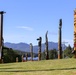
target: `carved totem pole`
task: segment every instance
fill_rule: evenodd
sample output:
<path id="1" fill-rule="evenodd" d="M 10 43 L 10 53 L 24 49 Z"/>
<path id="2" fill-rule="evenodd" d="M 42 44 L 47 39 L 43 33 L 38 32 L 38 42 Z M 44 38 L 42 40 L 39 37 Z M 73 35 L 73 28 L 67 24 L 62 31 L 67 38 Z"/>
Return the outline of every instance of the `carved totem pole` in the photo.
<path id="1" fill-rule="evenodd" d="M 41 60 L 41 46 L 42 38 L 40 37 L 36 40 L 38 40 L 38 49 L 39 47 L 38 52 L 38 60 Z"/>
<path id="2" fill-rule="evenodd" d="M 74 49 L 73 54 L 74 52 L 74 56 L 76 59 L 76 8 L 74 11 Z"/>
<path id="3" fill-rule="evenodd" d="M 33 48 L 32 43 L 30 43 L 30 47 L 31 57 L 31 61 L 33 61 Z"/>
<path id="4" fill-rule="evenodd" d="M 48 36 L 47 38 L 48 30 L 45 35 L 45 41 L 46 39 L 45 45 L 46 47 L 45 48 L 46 60 L 50 59 L 49 58 L 48 49 Z"/>
<path id="5" fill-rule="evenodd" d="M 0 62 L 3 63 L 3 40 L 4 42 L 3 35 L 3 15 L 5 12 L 4 11 L 0 11 Z"/>
<path id="6" fill-rule="evenodd" d="M 24 58 L 23 54 L 22 57 L 21 56 L 22 59 L 22 63 L 23 61 L 23 56 Z"/>
<path id="7" fill-rule="evenodd" d="M 62 26 L 62 19 L 60 19 L 59 22 L 59 36 L 58 40 L 59 38 L 58 43 L 58 59 L 62 59 L 62 45 L 61 47 L 62 43 L 61 45 L 62 40 L 61 42 L 62 37 L 61 36 L 62 34 L 61 30 Z"/>
<path id="8" fill-rule="evenodd" d="M 26 61 L 28 61 L 28 53 L 26 53 Z"/>

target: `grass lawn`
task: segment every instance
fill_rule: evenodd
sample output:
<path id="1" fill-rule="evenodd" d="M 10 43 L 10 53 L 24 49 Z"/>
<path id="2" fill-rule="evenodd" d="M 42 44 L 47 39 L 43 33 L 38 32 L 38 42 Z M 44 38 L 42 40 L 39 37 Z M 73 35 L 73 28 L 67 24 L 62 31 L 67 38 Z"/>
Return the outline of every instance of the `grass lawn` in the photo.
<path id="1" fill-rule="evenodd" d="M 22 62 L 16 63 L 1 64 L 0 65 L 0 75 L 76 75 L 76 59 L 72 59 L 74 58 L 70 59 L 63 59 L 57 60 L 59 59 L 55 60 L 49 60 L 35 61 Z"/>

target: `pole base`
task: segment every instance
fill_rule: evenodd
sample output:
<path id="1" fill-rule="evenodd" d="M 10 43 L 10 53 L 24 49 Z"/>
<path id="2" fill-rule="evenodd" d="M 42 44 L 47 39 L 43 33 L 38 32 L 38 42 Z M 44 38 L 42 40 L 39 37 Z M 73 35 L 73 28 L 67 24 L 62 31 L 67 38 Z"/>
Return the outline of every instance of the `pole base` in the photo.
<path id="1" fill-rule="evenodd" d="M 2 63 L 2 60 L 0 58 L 0 63 Z"/>
<path id="2" fill-rule="evenodd" d="M 38 61 L 42 60 L 41 59 L 41 53 L 39 53 L 38 56 Z"/>
<path id="3" fill-rule="evenodd" d="M 49 60 L 48 54 L 46 57 L 46 60 Z"/>
<path id="4" fill-rule="evenodd" d="M 73 49 L 72 54 L 74 54 L 74 58 L 76 58 L 76 50 L 74 50 Z"/>
<path id="5" fill-rule="evenodd" d="M 0 59 L 0 63 L 3 63 L 3 59 Z"/>

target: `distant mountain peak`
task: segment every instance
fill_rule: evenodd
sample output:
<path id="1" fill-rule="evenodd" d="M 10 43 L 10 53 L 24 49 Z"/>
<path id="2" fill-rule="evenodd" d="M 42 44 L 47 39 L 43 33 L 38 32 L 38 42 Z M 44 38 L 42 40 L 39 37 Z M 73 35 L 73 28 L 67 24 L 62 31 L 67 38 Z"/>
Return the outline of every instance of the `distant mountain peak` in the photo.
<path id="1" fill-rule="evenodd" d="M 15 50 L 25 51 L 25 52 L 30 52 L 30 44 L 24 43 L 23 42 L 20 42 L 20 43 L 10 43 L 10 42 L 6 42 L 4 44 L 5 47 L 11 48 Z M 58 43 L 57 42 L 48 42 L 48 48 L 50 51 L 51 49 L 55 49 L 58 50 Z M 34 53 L 38 53 L 38 45 L 33 46 L 33 51 L 34 51 Z M 45 50 L 45 43 L 42 44 L 42 53 Z M 63 45 L 62 46 L 63 46 Z M 66 46 L 65 46 L 66 47 Z M 63 47 L 62 48 L 63 48 Z"/>

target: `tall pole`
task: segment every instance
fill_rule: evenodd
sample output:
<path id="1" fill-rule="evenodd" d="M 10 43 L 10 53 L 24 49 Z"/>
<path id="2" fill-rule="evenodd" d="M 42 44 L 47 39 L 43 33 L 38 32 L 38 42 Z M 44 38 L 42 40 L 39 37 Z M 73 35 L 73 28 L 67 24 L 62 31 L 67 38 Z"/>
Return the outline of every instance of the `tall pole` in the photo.
<path id="1" fill-rule="evenodd" d="M 39 47 L 38 52 L 38 59 L 40 62 L 41 58 L 41 46 L 42 38 L 40 37 L 36 40 L 38 40 L 38 49 Z"/>
<path id="2" fill-rule="evenodd" d="M 46 51 L 46 60 L 50 59 L 49 58 L 48 49 L 48 36 L 47 38 L 48 30 L 45 35 L 45 40 L 46 40 L 45 44 L 46 48 L 45 47 Z"/>
<path id="3" fill-rule="evenodd" d="M 31 61 L 33 61 L 33 47 L 32 43 L 30 43 L 30 47 L 31 57 Z"/>
<path id="4" fill-rule="evenodd" d="M 74 52 L 74 58 L 76 58 L 76 8 L 74 11 L 74 49 L 73 54 Z"/>
<path id="5" fill-rule="evenodd" d="M 62 45 L 61 47 L 62 43 L 61 45 L 62 39 L 61 34 L 62 34 L 61 30 L 62 26 L 62 19 L 60 19 L 59 22 L 59 34 L 58 47 L 58 59 L 62 59 Z"/>
<path id="6" fill-rule="evenodd" d="M 4 42 L 3 37 L 3 15 L 5 12 L 4 11 L 0 11 L 0 61 L 2 64 L 3 60 L 3 40 Z"/>

